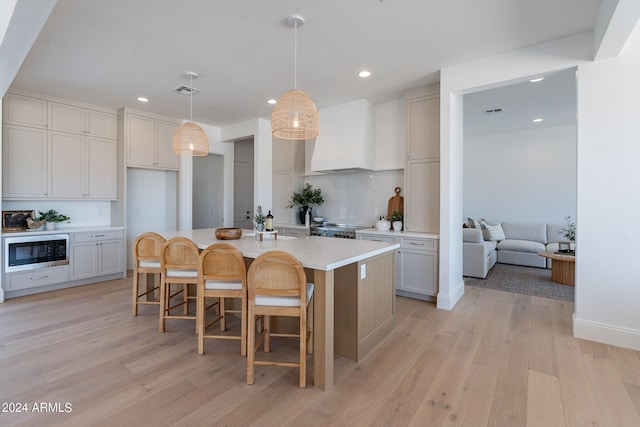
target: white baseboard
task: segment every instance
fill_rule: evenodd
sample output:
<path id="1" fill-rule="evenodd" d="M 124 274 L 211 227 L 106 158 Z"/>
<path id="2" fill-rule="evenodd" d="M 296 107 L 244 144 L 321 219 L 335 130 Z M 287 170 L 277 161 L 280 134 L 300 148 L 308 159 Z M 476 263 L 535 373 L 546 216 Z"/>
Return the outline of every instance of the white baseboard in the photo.
<path id="1" fill-rule="evenodd" d="M 574 337 L 616 346 L 630 349 L 640 351 L 640 330 L 628 328 L 577 318 L 574 312 L 573 319 L 573 333 Z"/>
<path id="2" fill-rule="evenodd" d="M 450 294 L 444 294 L 441 292 L 438 293 L 437 300 L 437 308 L 450 311 L 462 297 L 464 294 L 464 281 L 462 280 L 454 287 L 449 289 Z"/>

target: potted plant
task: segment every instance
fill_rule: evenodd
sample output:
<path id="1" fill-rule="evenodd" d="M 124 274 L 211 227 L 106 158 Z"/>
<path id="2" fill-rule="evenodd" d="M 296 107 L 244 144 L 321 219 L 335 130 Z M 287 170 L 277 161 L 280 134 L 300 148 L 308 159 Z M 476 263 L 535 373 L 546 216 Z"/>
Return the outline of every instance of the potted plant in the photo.
<path id="1" fill-rule="evenodd" d="M 324 200 L 320 189 L 314 189 L 311 184 L 306 183 L 301 193 L 296 192 L 292 193 L 290 201 L 286 208 L 293 208 L 295 205 L 300 206 L 299 216 L 301 224 L 305 222 L 305 215 L 308 210 L 312 210 L 314 206 L 319 206 L 323 204 Z M 311 211 L 309 213 L 311 217 Z"/>
<path id="2" fill-rule="evenodd" d="M 392 214 L 389 218 L 389 219 L 392 223 L 393 230 L 396 231 L 401 231 L 403 226 L 403 215 L 399 212 L 394 210 Z"/>
<path id="3" fill-rule="evenodd" d="M 566 238 L 568 242 L 559 242 L 559 252 L 563 252 L 572 253 L 575 251 L 575 244 L 573 245 L 571 244 L 575 242 L 576 236 L 576 226 L 575 222 L 571 218 L 571 216 L 566 216 L 565 221 L 566 225 L 558 231 Z"/>
<path id="4" fill-rule="evenodd" d="M 47 229 L 51 230 L 56 228 L 56 224 L 62 222 L 68 222 L 71 218 L 63 214 L 58 213 L 55 209 L 50 209 L 49 211 L 43 212 L 39 211 L 40 216 L 35 221 L 45 221 Z"/>
<path id="5" fill-rule="evenodd" d="M 260 211 L 255 214 L 254 219 L 254 220 L 256 224 L 256 229 L 259 231 L 264 231 L 264 223 L 266 218 L 262 211 Z"/>

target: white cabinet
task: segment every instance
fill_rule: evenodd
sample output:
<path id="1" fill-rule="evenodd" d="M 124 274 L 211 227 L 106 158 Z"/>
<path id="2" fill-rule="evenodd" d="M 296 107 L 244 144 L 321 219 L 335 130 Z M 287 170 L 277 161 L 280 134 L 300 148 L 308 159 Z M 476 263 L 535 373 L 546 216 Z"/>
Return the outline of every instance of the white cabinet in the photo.
<path id="1" fill-rule="evenodd" d="M 399 262 L 399 279 L 396 294 L 403 296 L 420 298 L 426 296 L 430 297 L 434 300 L 437 295 L 438 271 L 438 241 L 434 239 L 414 237 L 410 238 L 400 237 Z"/>
<path id="2" fill-rule="evenodd" d="M 69 276 L 69 269 L 67 265 L 54 267 L 11 273 L 6 274 L 5 277 L 6 285 L 5 290 L 9 292 L 14 291 L 19 291 L 32 288 L 60 283 L 68 280 Z"/>
<path id="3" fill-rule="evenodd" d="M 295 191 L 301 191 L 303 183 L 303 175 L 305 167 L 305 145 L 304 141 L 292 141 L 273 138 L 273 198 L 272 213 L 278 222 L 295 224 L 299 222 L 296 208 L 290 209 L 286 207 L 290 200 L 291 194 Z"/>
<path id="4" fill-rule="evenodd" d="M 124 117 L 124 132 L 126 152 L 126 166 L 167 170 L 179 170 L 179 157 L 172 152 L 171 146 L 173 135 L 180 125 L 177 120 L 173 121 L 161 118 L 157 116 L 126 110 L 122 113 Z"/>
<path id="5" fill-rule="evenodd" d="M 440 115 L 439 110 L 440 106 L 439 89 L 438 83 L 409 90 L 405 94 L 406 146 L 405 189 L 405 227 L 406 231 L 429 232 L 439 233 L 440 187 L 440 131 L 439 127 Z"/>
<path id="6" fill-rule="evenodd" d="M 297 227 L 288 227 L 276 226 L 276 230 L 277 230 L 279 235 L 297 237 L 305 237 L 310 235 L 310 231 L 309 228 L 299 226 Z"/>
<path id="7" fill-rule="evenodd" d="M 117 114 L 90 109 L 77 105 L 12 94 L 7 94 L 7 104 L 3 110 L 4 128 L 3 153 L 3 198 L 8 199 L 58 199 L 62 200 L 89 199 L 115 200 L 117 196 Z"/>
<path id="8" fill-rule="evenodd" d="M 95 137 L 117 140 L 117 115 L 113 114 L 89 109 L 78 106 L 50 101 L 48 103 L 48 126 L 49 130 L 89 135 Z"/>
<path id="9" fill-rule="evenodd" d="M 117 199 L 117 194 L 116 178 L 117 174 L 117 141 L 74 134 L 49 131 L 49 197 L 72 199 L 80 198 L 103 199 Z"/>
<path id="10" fill-rule="evenodd" d="M 47 101 L 45 100 L 11 93 L 7 93 L 3 100 L 3 123 L 43 129 L 47 129 Z"/>
<path id="11" fill-rule="evenodd" d="M 119 273 L 123 272 L 123 252 L 124 248 L 123 235 L 122 231 L 96 231 L 84 233 L 72 233 L 70 238 L 71 242 L 70 247 L 70 280 L 76 280 L 102 276 Z"/>
<path id="12" fill-rule="evenodd" d="M 375 233 L 357 232 L 357 238 L 363 240 L 379 241 L 391 243 L 400 243 L 400 249 L 396 252 L 394 275 L 396 286 L 396 295 L 412 298 L 436 301 L 438 289 L 438 239 L 429 237 L 423 237 L 416 233 L 407 234 L 403 233 Z"/>
<path id="13" fill-rule="evenodd" d="M 2 156 L 3 164 L 3 197 L 7 199 L 35 199 L 47 197 L 48 168 L 47 131 L 43 128 L 34 128 L 5 124 L 3 128 Z"/>

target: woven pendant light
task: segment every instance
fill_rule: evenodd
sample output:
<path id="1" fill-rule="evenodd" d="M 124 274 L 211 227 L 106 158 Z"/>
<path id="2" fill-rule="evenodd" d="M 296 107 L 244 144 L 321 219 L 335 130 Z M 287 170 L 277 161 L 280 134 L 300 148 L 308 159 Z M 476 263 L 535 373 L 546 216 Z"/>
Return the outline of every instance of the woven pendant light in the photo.
<path id="1" fill-rule="evenodd" d="M 199 76 L 193 72 L 187 72 L 185 76 L 189 77 L 191 82 L 189 90 L 190 94 L 190 121 L 182 124 L 176 131 L 172 140 L 172 150 L 174 154 L 185 156 L 205 156 L 209 154 L 209 144 L 207 136 L 203 129 L 198 125 L 192 121 L 192 100 L 194 88 L 193 87 L 193 78 Z"/>
<path id="2" fill-rule="evenodd" d="M 318 135 L 319 129 L 319 121 L 317 107 L 308 95 L 297 88 L 297 27 L 304 24 L 304 19 L 298 15 L 292 15 L 288 17 L 287 21 L 290 26 L 294 26 L 294 89 L 287 92 L 280 97 L 275 106 L 272 112 L 271 124 L 273 136 L 281 139 L 290 140 L 301 140 L 310 139 Z"/>

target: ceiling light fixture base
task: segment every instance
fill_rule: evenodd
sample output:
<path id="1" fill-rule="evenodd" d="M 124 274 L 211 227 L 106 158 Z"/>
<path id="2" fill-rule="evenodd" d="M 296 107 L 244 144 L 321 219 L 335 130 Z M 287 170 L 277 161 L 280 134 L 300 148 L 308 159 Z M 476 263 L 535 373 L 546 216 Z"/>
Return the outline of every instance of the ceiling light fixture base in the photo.
<path id="1" fill-rule="evenodd" d="M 291 27 L 296 27 L 294 26 L 300 27 L 305 24 L 304 23 L 304 19 L 301 15 L 296 14 L 290 15 L 287 19 L 287 24 Z"/>

